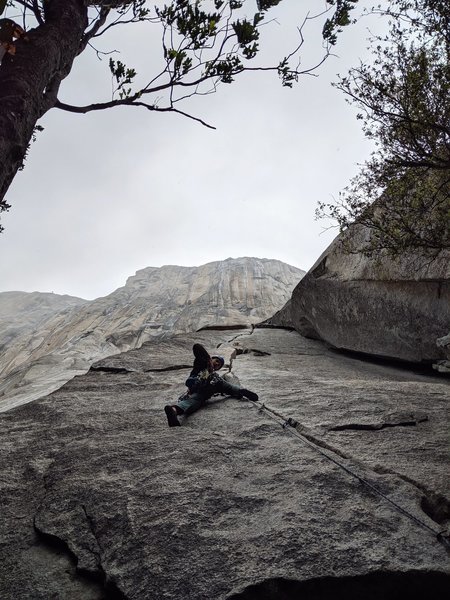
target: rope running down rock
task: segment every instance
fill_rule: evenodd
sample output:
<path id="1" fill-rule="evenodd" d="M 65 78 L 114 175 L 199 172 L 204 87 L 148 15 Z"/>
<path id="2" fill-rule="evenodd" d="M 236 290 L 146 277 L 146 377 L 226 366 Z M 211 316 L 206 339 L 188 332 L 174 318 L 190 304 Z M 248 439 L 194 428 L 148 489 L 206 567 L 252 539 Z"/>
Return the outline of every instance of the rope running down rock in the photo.
<path id="1" fill-rule="evenodd" d="M 450 541 L 446 535 L 445 531 L 438 532 L 423 521 L 398 504 L 386 495 L 374 485 L 334 458 L 325 452 L 317 445 L 307 439 L 297 430 L 298 422 L 291 418 L 286 419 L 283 415 L 261 402 L 256 402 L 249 400 L 260 412 L 266 412 L 268 416 L 289 433 L 313 449 L 349 474 L 357 479 L 390 504 L 398 511 L 432 534 L 445 546 L 447 550 L 450 550 Z"/>

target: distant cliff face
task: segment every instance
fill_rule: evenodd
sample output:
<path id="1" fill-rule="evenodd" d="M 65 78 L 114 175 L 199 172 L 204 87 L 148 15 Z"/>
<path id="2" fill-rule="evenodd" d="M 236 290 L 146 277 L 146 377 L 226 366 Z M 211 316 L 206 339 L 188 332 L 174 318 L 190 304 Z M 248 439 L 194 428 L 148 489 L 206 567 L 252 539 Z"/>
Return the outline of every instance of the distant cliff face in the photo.
<path id="1" fill-rule="evenodd" d="M 276 260 L 249 258 L 229 259 L 197 267 L 166 266 L 159 268 L 150 267 L 137 272 L 125 285 L 108 296 L 89 302 L 76 299 L 62 303 L 63 311 L 50 310 L 47 318 L 43 308 L 41 318 L 36 320 L 36 327 L 31 326 L 11 332 L 3 344 L 6 348 L 0 363 L 0 411 L 29 401 L 56 389 L 73 376 L 86 371 L 95 360 L 140 346 L 152 337 L 164 337 L 177 333 L 196 331 L 204 327 L 215 325 L 233 325 L 248 326 L 267 318 L 282 307 L 305 272 Z M 20 308 L 12 319 L 18 323 L 22 317 Z M 25 301 L 24 314 L 29 312 Z"/>
<path id="2" fill-rule="evenodd" d="M 68 311 L 72 308 L 80 306 L 89 302 L 80 298 L 64 295 L 60 295 L 52 293 L 43 293 L 37 292 L 29 293 L 17 291 L 0 293 L 0 348 L 3 352 L 6 349 L 8 340 L 13 338 L 28 329 L 33 330 L 55 314 L 62 311 Z"/>
<path id="3" fill-rule="evenodd" d="M 80 298 L 50 293 L 11 291 L 0 293 L 0 376 L 14 369 L 16 365 L 21 363 L 42 345 L 43 337 L 39 333 L 52 328 L 50 322 L 58 313 L 62 318 L 71 316 L 73 308 L 79 308 L 89 302 Z"/>
<path id="4" fill-rule="evenodd" d="M 128 279 L 125 287 L 118 290 L 108 297 L 120 301 L 129 302 L 145 316 L 142 326 L 159 333 L 166 333 L 194 331 L 209 325 L 228 325 L 232 324 L 249 325 L 269 316 L 274 306 L 279 306 L 282 298 L 288 300 L 292 291 L 305 272 L 276 260 L 241 258 L 210 263 L 199 267 L 188 267 L 168 266 L 144 269 Z"/>

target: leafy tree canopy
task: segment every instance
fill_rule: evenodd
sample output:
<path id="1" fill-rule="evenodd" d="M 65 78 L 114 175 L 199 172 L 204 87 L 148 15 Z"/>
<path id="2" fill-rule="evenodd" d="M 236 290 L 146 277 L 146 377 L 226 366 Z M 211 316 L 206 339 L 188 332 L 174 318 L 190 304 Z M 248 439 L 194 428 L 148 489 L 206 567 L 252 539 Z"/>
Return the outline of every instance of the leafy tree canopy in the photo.
<path id="1" fill-rule="evenodd" d="M 384 251 L 394 256 L 415 248 L 432 256 L 450 245 L 450 4 L 447 0 L 394 0 L 387 9 L 375 8 L 371 11 L 389 17 L 389 33 L 384 37 L 372 37 L 371 44 L 374 59 L 371 64 L 360 64 L 339 80 L 337 87 L 344 92 L 351 104 L 357 106 L 365 135 L 375 143 L 375 150 L 348 187 L 341 193 L 338 201 L 330 204 L 321 203 L 317 212 L 319 217 L 330 216 L 337 220 L 342 232 L 355 222 L 365 226 L 370 232 L 370 238 L 363 247 L 354 247 L 351 242 L 352 236 L 345 236 L 347 250 L 362 251 L 370 257 Z"/>

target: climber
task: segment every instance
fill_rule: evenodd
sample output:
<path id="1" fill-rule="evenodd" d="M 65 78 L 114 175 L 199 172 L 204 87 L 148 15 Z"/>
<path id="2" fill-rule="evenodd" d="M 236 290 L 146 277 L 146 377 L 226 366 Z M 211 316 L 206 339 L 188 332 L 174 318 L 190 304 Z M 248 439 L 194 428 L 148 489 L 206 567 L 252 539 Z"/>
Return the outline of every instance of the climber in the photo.
<path id="1" fill-rule="evenodd" d="M 210 356 L 204 347 L 200 344 L 193 344 L 194 361 L 193 368 L 186 382 L 188 391 L 180 397 L 176 405 L 166 405 L 164 409 L 168 422 L 169 427 L 181 426 L 177 416 L 191 414 L 203 406 L 209 398 L 216 394 L 221 393 L 229 395 L 237 398 L 245 397 L 252 401 L 258 401 L 258 395 L 244 388 L 241 388 L 226 381 L 215 372 L 223 367 L 224 363 L 224 358 L 220 356 Z"/>

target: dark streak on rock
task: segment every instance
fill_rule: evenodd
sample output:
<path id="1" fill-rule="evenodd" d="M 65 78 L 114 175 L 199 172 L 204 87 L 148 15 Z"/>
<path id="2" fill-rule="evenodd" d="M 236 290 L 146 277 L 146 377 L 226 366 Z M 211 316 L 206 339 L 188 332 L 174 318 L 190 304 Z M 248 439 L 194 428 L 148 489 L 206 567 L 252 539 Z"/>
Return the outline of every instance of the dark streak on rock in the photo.
<path id="1" fill-rule="evenodd" d="M 425 572 L 421 571 L 410 571 L 405 573 L 391 572 L 377 572 L 364 575 L 344 577 L 334 577 L 330 576 L 301 581 L 285 579 L 270 579 L 248 587 L 241 592 L 228 596 L 227 600 L 296 600 L 301 597 L 310 600 L 367 600 L 397 600 L 402 597 L 411 600 L 422 600 L 426 598 L 433 600 L 439 600 L 447 595 L 450 583 L 450 574 L 434 571 Z"/>
<path id="2" fill-rule="evenodd" d="M 249 353 L 254 355 L 255 356 L 260 357 L 271 356 L 271 354 L 270 352 L 262 351 L 257 349 L 249 348 L 244 351 L 245 354 Z"/>
<path id="3" fill-rule="evenodd" d="M 431 493 L 427 496 L 424 496 L 421 501 L 421 508 L 432 520 L 441 525 L 443 525 L 450 521 L 450 501 L 441 494 Z"/>
<path id="4" fill-rule="evenodd" d="M 157 368 L 147 369 L 143 371 L 145 372 L 162 372 L 178 370 L 183 370 L 190 369 L 192 368 L 192 364 L 182 364 L 180 365 L 174 365 L 167 367 Z"/>
<path id="5" fill-rule="evenodd" d="M 101 366 L 100 366 L 91 366 L 89 371 L 102 372 L 106 372 L 116 374 L 123 374 L 135 372 L 134 370 L 128 369 L 124 367 Z"/>
<path id="6" fill-rule="evenodd" d="M 409 361 L 409 360 L 376 354 L 371 354 L 360 351 L 351 350 L 339 347 L 335 347 L 330 344 L 327 344 L 328 349 L 333 353 L 345 356 L 364 363 L 378 365 L 400 369 L 406 372 L 411 372 L 417 375 L 438 378 L 439 376 L 436 371 L 433 370 L 432 365 L 435 360 L 423 360 L 420 362 Z"/>
<path id="7" fill-rule="evenodd" d="M 99 366 L 94 366 L 90 368 L 90 371 L 102 372 L 106 372 L 114 374 L 123 374 L 134 373 L 139 372 L 132 369 L 128 369 L 124 367 Z M 162 372 L 178 370 L 184 370 L 193 368 L 191 364 L 183 364 L 179 365 L 173 365 L 166 367 L 145 369 L 143 372 L 145 373 L 152 372 Z"/>
<path id="8" fill-rule="evenodd" d="M 267 322 L 265 322 L 259 323 L 254 325 L 254 328 L 259 329 L 278 329 L 283 330 L 292 331 L 296 330 L 293 327 L 271 324 L 269 319 Z"/>
<path id="9" fill-rule="evenodd" d="M 218 331 L 235 330 L 239 330 L 250 329 L 249 325 L 245 324 L 236 324 L 234 325 L 212 325 L 201 327 L 200 329 L 196 330 L 196 332 L 207 331 Z"/>
<path id="10" fill-rule="evenodd" d="M 374 431 L 383 430 L 381 429 L 396 427 L 403 427 L 416 426 L 422 422 L 428 421 L 428 416 L 425 415 L 416 417 L 412 414 L 409 419 L 403 419 L 373 423 L 352 423 L 340 425 L 329 428 L 329 431 L 361 430 Z"/>
<path id="11" fill-rule="evenodd" d="M 235 348 L 236 353 L 236 357 L 237 356 L 244 354 L 251 354 L 255 356 L 260 357 L 271 356 L 271 354 L 272 353 L 263 351 L 256 349 L 248 348 L 242 349 L 244 348 Z"/>

